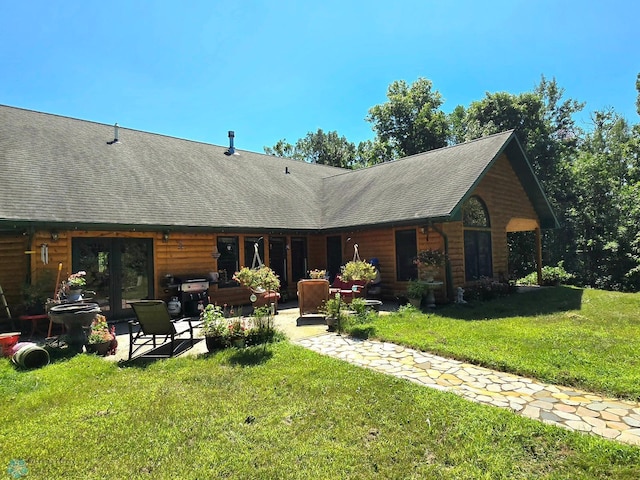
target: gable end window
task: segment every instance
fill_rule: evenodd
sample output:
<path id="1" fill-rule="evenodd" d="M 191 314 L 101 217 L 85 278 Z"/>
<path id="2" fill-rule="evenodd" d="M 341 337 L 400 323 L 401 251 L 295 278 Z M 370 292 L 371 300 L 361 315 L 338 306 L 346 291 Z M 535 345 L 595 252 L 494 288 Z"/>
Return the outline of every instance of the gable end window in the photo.
<path id="1" fill-rule="evenodd" d="M 465 266 L 465 277 L 466 281 L 473 281 L 478 280 L 483 277 L 493 278 L 492 257 L 492 249 L 490 219 L 487 208 L 482 200 L 478 196 L 473 196 L 466 201 L 463 207 L 464 244 Z"/>

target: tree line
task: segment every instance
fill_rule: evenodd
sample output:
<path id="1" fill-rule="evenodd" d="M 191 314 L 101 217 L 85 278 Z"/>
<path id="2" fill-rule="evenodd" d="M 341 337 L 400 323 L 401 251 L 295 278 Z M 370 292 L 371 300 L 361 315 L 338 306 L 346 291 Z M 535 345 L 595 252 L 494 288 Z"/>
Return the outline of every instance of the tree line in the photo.
<path id="1" fill-rule="evenodd" d="M 265 153 L 346 168 L 359 168 L 513 129 L 519 139 L 560 223 L 560 228 L 543 232 L 544 263 L 554 265 L 561 261 L 581 285 L 620 291 L 640 291 L 640 128 L 640 124 L 633 125 L 612 109 L 595 111 L 590 114 L 592 125 L 587 131 L 576 124 L 575 116 L 584 109 L 585 104 L 565 96 L 565 91 L 557 83 L 542 76 L 532 91 L 515 95 L 506 92 L 488 93 L 481 100 L 472 102 L 468 107 L 458 106 L 448 115 L 441 110 L 443 99 L 430 80 L 421 77 L 411 84 L 401 80 L 389 84 L 386 102 L 370 108 L 365 119 L 372 124 L 374 138 L 356 145 L 334 131 L 317 130 L 291 144 L 284 139 L 265 149 Z M 536 269 L 532 234 L 510 234 L 510 271 L 519 278 Z M 640 116 L 640 73 L 635 83 L 638 94 L 636 109 Z"/>

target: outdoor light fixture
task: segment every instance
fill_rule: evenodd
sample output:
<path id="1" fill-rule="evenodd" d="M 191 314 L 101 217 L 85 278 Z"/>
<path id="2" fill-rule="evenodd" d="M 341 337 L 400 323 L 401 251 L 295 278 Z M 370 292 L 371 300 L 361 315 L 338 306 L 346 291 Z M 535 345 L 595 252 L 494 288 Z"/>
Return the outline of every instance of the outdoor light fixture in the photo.
<path id="1" fill-rule="evenodd" d="M 218 250 L 217 245 L 214 245 L 214 247 L 213 251 L 211 255 L 216 260 L 220 258 L 221 254 Z"/>
<path id="2" fill-rule="evenodd" d="M 168 243 L 169 239 L 170 236 L 169 231 L 164 231 L 162 235 L 162 239 L 164 243 Z"/>
<path id="3" fill-rule="evenodd" d="M 52 230 L 50 236 L 51 236 L 51 240 L 55 242 L 56 240 L 57 242 L 59 238 L 59 234 L 56 230 Z"/>

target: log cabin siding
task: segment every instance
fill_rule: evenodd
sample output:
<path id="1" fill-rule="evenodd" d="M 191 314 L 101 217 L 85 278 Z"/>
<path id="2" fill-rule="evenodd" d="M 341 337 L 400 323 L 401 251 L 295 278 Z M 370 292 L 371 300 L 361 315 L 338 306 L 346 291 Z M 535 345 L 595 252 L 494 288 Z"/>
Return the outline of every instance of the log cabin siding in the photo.
<path id="1" fill-rule="evenodd" d="M 29 261 L 25 252 L 28 248 L 28 237 L 20 234 L 2 234 L 0 237 L 0 284 L 4 292 L 12 317 L 16 317 L 16 309 L 22 302 L 22 298 L 21 291 L 27 277 Z M 6 318 L 6 313 L 3 307 L 0 311 L 0 319 Z"/>

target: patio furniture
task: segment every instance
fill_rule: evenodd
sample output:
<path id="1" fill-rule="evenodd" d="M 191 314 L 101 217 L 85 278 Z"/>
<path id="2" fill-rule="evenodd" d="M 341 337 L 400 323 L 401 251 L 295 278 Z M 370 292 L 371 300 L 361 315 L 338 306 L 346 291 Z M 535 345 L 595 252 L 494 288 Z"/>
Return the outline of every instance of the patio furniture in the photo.
<path id="1" fill-rule="evenodd" d="M 21 315 L 18 317 L 21 322 L 31 322 L 30 339 L 36 334 L 40 334 L 44 335 L 46 332 L 41 331 L 38 324 L 41 322 L 39 321 L 49 320 L 49 316 L 45 313 L 44 314 L 28 315 Z"/>
<path id="2" fill-rule="evenodd" d="M 143 347 L 150 345 L 154 348 L 142 355 L 147 358 L 167 358 L 182 352 L 183 344 L 188 343 L 190 349 L 194 344 L 194 328 L 200 325 L 199 319 L 190 317 L 179 319 L 172 319 L 165 302 L 161 300 L 141 300 L 134 302 L 129 302 L 138 320 L 128 321 L 129 335 L 129 360 Z M 137 331 L 133 330 L 138 327 Z"/>
<path id="3" fill-rule="evenodd" d="M 321 309 L 324 304 L 329 298 L 329 284 L 328 280 L 322 279 L 306 279 L 304 280 L 300 280 L 297 285 L 299 309 L 301 317 L 307 314 L 313 314 L 317 315 L 321 314 Z"/>
<path id="4" fill-rule="evenodd" d="M 366 282 L 359 280 L 354 280 L 346 282 L 341 279 L 340 276 L 337 276 L 331 286 L 329 293 L 333 295 L 336 293 L 340 293 L 342 298 L 346 303 L 350 303 L 353 298 L 359 297 L 363 291 L 366 287 Z"/>

